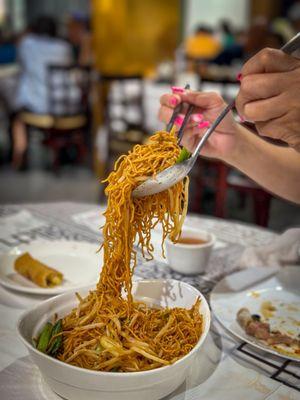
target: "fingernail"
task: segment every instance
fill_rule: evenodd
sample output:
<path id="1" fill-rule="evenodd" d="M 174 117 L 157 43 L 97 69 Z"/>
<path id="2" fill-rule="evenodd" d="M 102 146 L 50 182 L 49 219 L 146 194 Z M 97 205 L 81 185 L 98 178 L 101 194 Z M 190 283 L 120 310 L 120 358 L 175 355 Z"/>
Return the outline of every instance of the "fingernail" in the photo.
<path id="1" fill-rule="evenodd" d="M 210 126 L 210 122 L 208 121 L 204 121 L 198 124 L 198 128 L 203 129 L 201 128 L 206 128 Z"/>
<path id="2" fill-rule="evenodd" d="M 183 122 L 184 119 L 185 118 L 180 115 L 178 115 L 175 119 L 174 123 L 178 126 L 181 126 Z"/>
<path id="3" fill-rule="evenodd" d="M 186 90 L 182 87 L 174 86 L 171 87 L 173 93 L 184 93 L 185 91 Z"/>
<path id="4" fill-rule="evenodd" d="M 175 97 L 171 97 L 170 102 L 171 105 L 176 106 L 178 103 L 178 99 Z"/>
<path id="5" fill-rule="evenodd" d="M 245 118 L 241 115 L 239 113 L 238 116 L 240 120 L 240 122 L 245 122 Z"/>
<path id="6" fill-rule="evenodd" d="M 203 118 L 203 114 L 199 114 L 201 113 L 197 114 L 193 114 L 192 113 L 191 120 L 198 123 L 202 122 Z"/>
<path id="7" fill-rule="evenodd" d="M 242 79 L 242 74 L 240 73 L 238 73 L 236 77 L 237 81 L 241 81 Z"/>

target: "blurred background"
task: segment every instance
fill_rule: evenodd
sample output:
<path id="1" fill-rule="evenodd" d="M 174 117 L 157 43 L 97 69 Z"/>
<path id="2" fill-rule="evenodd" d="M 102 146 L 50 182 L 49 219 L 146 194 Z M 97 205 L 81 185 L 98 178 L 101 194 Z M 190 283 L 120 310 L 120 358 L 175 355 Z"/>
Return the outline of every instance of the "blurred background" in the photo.
<path id="1" fill-rule="evenodd" d="M 220 92 L 228 102 L 236 95 L 238 88 L 236 77 L 243 63 L 264 46 L 278 48 L 300 30 L 300 2 L 290 0 L 144 0 L 0 0 L 0 203 L 10 204 L 60 201 L 65 200 L 92 203 L 105 202 L 100 181 L 111 170 L 114 160 L 137 143 L 141 143 L 154 131 L 164 127 L 157 121 L 160 94 L 170 91 L 170 85 L 183 86 L 189 82 L 192 89 Z M 274 197 L 257 186 L 246 177 L 220 162 L 199 160 L 191 178 L 190 211 L 248 222 L 280 230 L 300 223 L 299 207 Z"/>

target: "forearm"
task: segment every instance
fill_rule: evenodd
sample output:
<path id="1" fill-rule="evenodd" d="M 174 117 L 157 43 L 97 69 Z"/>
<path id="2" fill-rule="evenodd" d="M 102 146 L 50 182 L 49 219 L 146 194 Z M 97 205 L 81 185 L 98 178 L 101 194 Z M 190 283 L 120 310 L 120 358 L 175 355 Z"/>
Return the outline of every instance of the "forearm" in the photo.
<path id="1" fill-rule="evenodd" d="M 267 142 L 240 126 L 237 133 L 237 143 L 234 150 L 224 161 L 238 169 L 244 173 L 260 185 L 266 189 L 281 197 L 294 202 L 300 204 L 300 153 L 290 148 L 276 146 Z"/>

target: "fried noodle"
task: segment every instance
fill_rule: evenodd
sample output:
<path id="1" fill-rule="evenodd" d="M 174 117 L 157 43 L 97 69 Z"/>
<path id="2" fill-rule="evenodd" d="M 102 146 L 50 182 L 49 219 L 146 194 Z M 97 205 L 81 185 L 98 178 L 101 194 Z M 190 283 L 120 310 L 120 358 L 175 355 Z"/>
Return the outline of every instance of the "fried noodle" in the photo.
<path id="1" fill-rule="evenodd" d="M 130 153 L 119 158 L 107 180 L 106 194 L 108 198 L 107 209 L 104 214 L 106 221 L 103 231 L 104 240 L 103 244 L 104 258 L 103 266 L 97 287 L 84 298 L 77 296 L 79 303 L 63 320 L 63 351 L 57 356 L 60 360 L 77 366 L 94 370 L 126 372 L 143 371 L 171 364 L 191 351 L 198 341 L 202 332 L 202 317 L 199 311 L 199 298 L 191 309 L 177 308 L 167 308 L 163 309 L 132 300 L 132 277 L 136 262 L 137 253 L 134 244 L 138 244 L 144 257 L 148 259 L 153 259 L 153 246 L 151 242 L 151 230 L 159 223 L 162 227 L 162 247 L 167 235 L 175 242 L 179 237 L 187 210 L 188 198 L 188 178 L 163 192 L 141 198 L 132 198 L 132 190 L 144 180 L 175 164 L 180 152 L 175 135 L 162 131 L 155 134 L 143 145 L 136 145 Z"/>

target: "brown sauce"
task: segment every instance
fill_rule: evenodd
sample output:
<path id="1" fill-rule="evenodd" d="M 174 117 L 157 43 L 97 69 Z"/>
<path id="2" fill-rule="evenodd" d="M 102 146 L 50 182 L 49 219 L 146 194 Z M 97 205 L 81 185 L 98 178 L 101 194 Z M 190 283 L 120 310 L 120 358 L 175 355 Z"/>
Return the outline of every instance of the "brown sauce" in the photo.
<path id="1" fill-rule="evenodd" d="M 191 237 L 181 237 L 178 241 L 177 243 L 181 244 L 185 244 L 196 245 L 203 244 L 207 243 L 207 241 L 199 238 Z"/>

